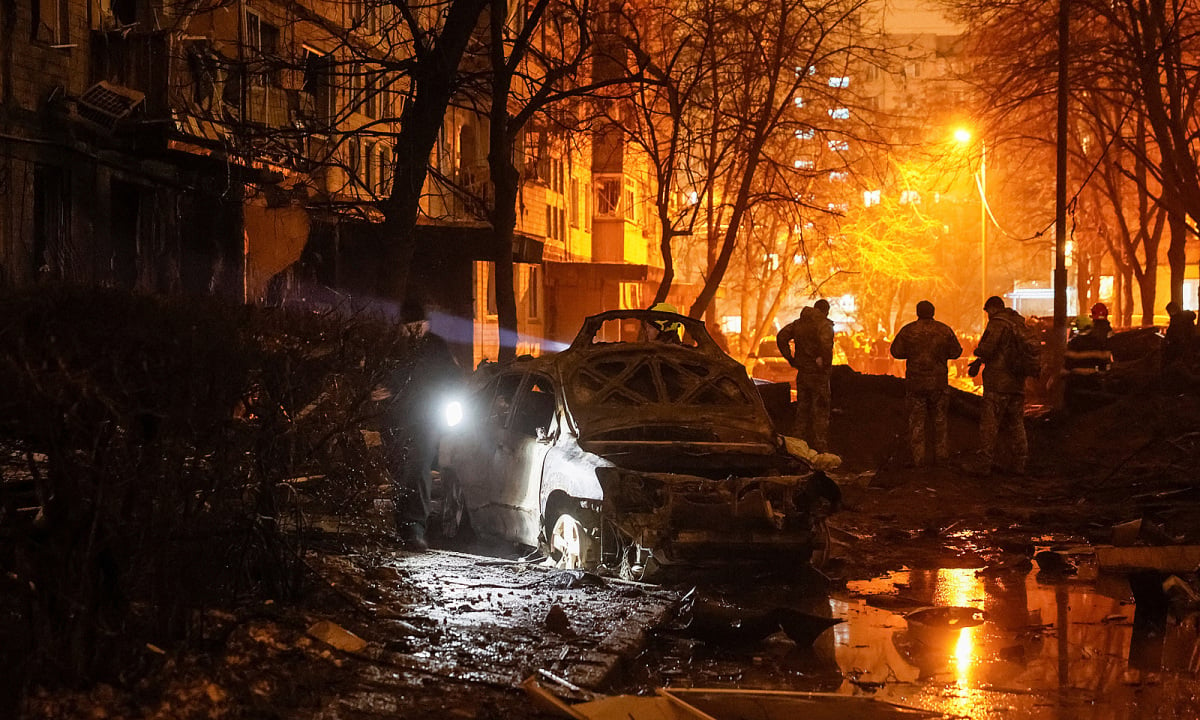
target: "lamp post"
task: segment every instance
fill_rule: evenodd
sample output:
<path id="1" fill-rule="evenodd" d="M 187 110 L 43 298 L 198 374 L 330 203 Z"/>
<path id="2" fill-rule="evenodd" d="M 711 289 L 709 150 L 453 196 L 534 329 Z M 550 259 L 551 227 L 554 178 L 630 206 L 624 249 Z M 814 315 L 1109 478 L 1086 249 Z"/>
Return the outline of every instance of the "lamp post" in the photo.
<path id="1" fill-rule="evenodd" d="M 987 237 L 988 215 L 986 196 L 986 140 L 980 139 L 980 169 L 976 182 L 980 198 L 980 251 L 981 259 L 980 263 L 981 281 L 981 307 L 989 296 L 987 282 Z M 972 140 L 972 132 L 964 128 L 956 129 L 954 135 L 956 142 L 966 146 Z"/>

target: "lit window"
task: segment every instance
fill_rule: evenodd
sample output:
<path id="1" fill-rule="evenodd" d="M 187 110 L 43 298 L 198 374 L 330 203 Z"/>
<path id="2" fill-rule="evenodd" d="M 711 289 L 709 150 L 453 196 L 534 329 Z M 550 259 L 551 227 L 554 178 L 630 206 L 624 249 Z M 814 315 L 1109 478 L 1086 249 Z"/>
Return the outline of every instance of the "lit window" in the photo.
<path id="1" fill-rule="evenodd" d="M 794 167 L 797 169 L 812 169 L 814 166 L 814 162 L 811 160 L 794 160 Z"/>
<path id="2" fill-rule="evenodd" d="M 842 140 L 829 140 L 828 145 L 829 149 L 836 152 L 841 152 L 849 150 L 849 145 L 848 141 Z"/>
<path id="3" fill-rule="evenodd" d="M 851 79 L 847 76 L 834 76 L 829 78 L 828 85 L 833 88 L 848 88 Z"/>
<path id="4" fill-rule="evenodd" d="M 831 171 L 829 174 L 829 180 L 832 182 L 843 182 L 848 178 L 848 173 L 844 171 Z"/>
<path id="5" fill-rule="evenodd" d="M 794 98 L 794 103 L 797 108 L 802 108 L 805 106 L 804 99 L 800 97 Z"/>
<path id="6" fill-rule="evenodd" d="M 881 200 L 881 190 L 863 191 L 864 206 L 869 207 L 880 204 Z"/>
<path id="7" fill-rule="evenodd" d="M 921 200 L 920 193 L 914 190 L 906 190 L 901 192 L 899 202 L 902 204 L 920 204 Z"/>
<path id="8" fill-rule="evenodd" d="M 794 131 L 797 139 L 809 139 L 813 138 L 815 134 L 815 130 L 812 128 L 807 128 Z"/>
<path id="9" fill-rule="evenodd" d="M 850 115 L 850 112 L 848 108 L 832 108 L 827 111 L 831 118 L 836 119 L 849 119 Z"/>

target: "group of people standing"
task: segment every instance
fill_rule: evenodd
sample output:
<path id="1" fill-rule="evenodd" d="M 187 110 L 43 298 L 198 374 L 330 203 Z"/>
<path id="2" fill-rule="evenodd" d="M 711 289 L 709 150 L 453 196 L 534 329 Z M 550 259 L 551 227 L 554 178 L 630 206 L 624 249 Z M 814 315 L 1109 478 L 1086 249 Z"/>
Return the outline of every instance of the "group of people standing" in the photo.
<path id="1" fill-rule="evenodd" d="M 967 468 L 982 475 L 997 471 L 1024 474 L 1028 455 L 1023 416 L 1027 363 L 1023 360 L 1025 319 L 996 295 L 984 302 L 988 320 L 968 372 L 973 378 L 982 368 L 983 398 L 980 426 L 979 464 Z M 906 361 L 906 403 L 911 460 L 914 465 L 946 465 L 949 461 L 947 412 L 949 403 L 948 362 L 961 357 L 963 349 L 952 328 L 934 318 L 935 306 L 926 299 L 916 305 L 917 319 L 901 328 L 889 346 L 892 357 Z M 828 451 L 828 434 L 831 399 L 830 385 L 834 332 L 827 301 L 821 300 L 803 309 L 800 316 L 776 333 L 781 354 L 796 370 L 797 400 L 794 431 L 817 451 Z M 996 447 L 1002 439 L 1010 447 L 1002 462 L 997 462 Z"/>

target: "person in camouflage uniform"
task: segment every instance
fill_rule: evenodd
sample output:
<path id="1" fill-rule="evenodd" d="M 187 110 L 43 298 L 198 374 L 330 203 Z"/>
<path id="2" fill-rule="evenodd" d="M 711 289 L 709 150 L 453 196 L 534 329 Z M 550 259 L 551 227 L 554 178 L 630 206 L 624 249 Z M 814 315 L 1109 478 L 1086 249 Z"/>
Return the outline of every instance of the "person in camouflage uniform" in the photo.
<path id="1" fill-rule="evenodd" d="M 906 361 L 905 384 L 911 457 L 914 467 L 925 463 L 927 441 L 926 426 L 931 420 L 934 427 L 933 441 L 934 453 L 933 464 L 945 465 L 949 459 L 948 444 L 947 414 L 949 399 L 947 362 L 962 355 L 962 348 L 953 330 L 947 325 L 934 319 L 935 307 L 930 301 L 922 300 L 916 306 L 917 320 L 902 327 L 891 344 L 891 356 Z"/>
<path id="2" fill-rule="evenodd" d="M 985 303 L 984 309 L 988 316 L 987 326 L 974 352 L 976 358 L 969 367 L 969 374 L 974 378 L 983 364 L 983 403 L 980 425 L 980 465 L 972 469 L 978 474 L 986 474 L 996 469 L 1002 469 L 995 464 L 995 448 L 997 437 L 1003 435 L 1011 447 L 1009 470 L 1015 474 L 1024 474 L 1028 455 L 1028 448 L 1024 425 L 1024 404 L 1025 378 L 1017 365 L 1025 319 L 1014 310 L 1006 307 L 999 296 L 991 296 Z"/>
<path id="3" fill-rule="evenodd" d="M 823 452 L 827 450 L 831 400 L 830 382 L 834 337 L 833 323 L 828 318 L 830 306 L 827 300 L 819 299 L 813 306 L 804 308 L 800 316 L 778 332 L 776 341 L 782 355 L 797 372 L 796 381 L 797 400 L 794 432 L 814 449 Z"/>

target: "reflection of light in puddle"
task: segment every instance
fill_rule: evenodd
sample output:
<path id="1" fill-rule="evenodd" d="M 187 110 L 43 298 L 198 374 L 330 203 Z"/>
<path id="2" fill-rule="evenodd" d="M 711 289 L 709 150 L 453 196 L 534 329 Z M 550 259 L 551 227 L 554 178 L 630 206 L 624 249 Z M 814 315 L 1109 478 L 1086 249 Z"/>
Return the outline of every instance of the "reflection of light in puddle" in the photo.
<path id="1" fill-rule="evenodd" d="M 1166 679 L 1171 669 L 1185 671 L 1168 682 L 1158 679 L 1154 685 L 1128 680 L 1145 661 L 1129 661 L 1132 610 L 1124 577 L 1100 576 L 1082 569 L 1078 578 L 1056 584 L 1034 572 L 1027 575 L 977 576 L 974 569 L 911 570 L 847 584 L 847 589 L 856 597 L 833 611 L 849 621 L 837 631 L 836 659 L 844 674 L 885 684 L 877 693 L 880 698 L 920 706 L 957 716 L 994 719 L 1084 717 L 1129 720 L 1141 717 L 1137 706 L 1152 695 L 1172 706 L 1181 702 L 1188 712 L 1176 716 L 1200 717 L 1200 702 L 1195 675 L 1200 662 L 1170 663 L 1161 638 L 1153 640 L 1157 654 L 1151 658 L 1153 677 Z M 920 605 L 975 607 L 987 611 L 988 622 L 945 636 L 945 644 L 919 644 L 920 637 L 899 618 Z M 1182 645 L 1200 658 L 1200 641 L 1193 626 Z"/>

